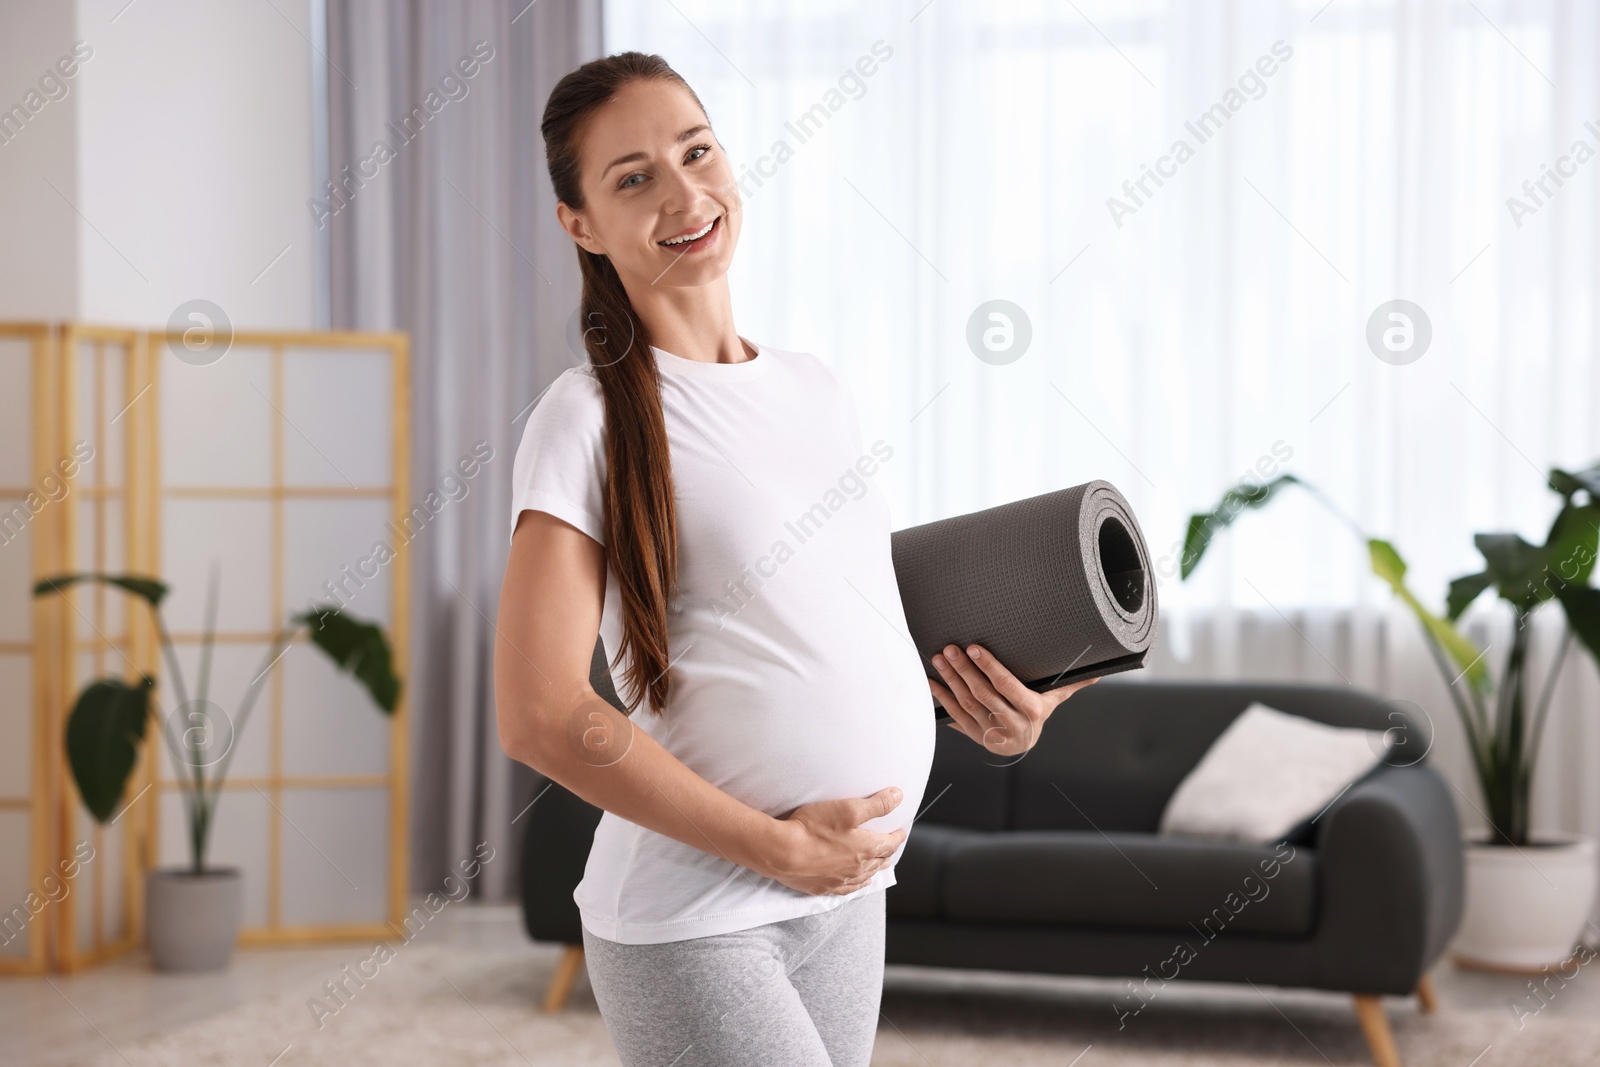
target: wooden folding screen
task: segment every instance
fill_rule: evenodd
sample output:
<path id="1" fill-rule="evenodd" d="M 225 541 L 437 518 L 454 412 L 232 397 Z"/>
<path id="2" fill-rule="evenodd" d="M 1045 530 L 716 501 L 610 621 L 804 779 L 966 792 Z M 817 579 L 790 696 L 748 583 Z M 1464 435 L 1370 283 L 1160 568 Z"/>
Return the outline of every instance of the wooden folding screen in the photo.
<path id="1" fill-rule="evenodd" d="M 408 501 L 408 347 L 403 333 L 236 333 L 224 354 L 195 359 L 184 335 L 73 324 L 0 324 L 0 684 L 11 684 L 0 726 L 0 970 L 76 969 L 138 944 L 142 938 L 143 870 L 189 863 L 189 841 L 176 767 L 154 728 L 113 822 L 102 828 L 84 809 L 65 765 L 64 718 L 84 684 L 104 675 L 157 677 L 160 710 L 181 734 L 188 708 L 178 708 L 148 609 L 121 591 L 94 584 L 35 601 L 30 588 L 39 577 L 69 569 L 156 574 L 171 587 L 162 609 L 185 679 L 196 688 L 209 580 L 218 574 L 217 629 L 210 680 L 211 720 L 228 725 L 250 680 L 262 674 L 274 632 L 311 604 L 331 604 L 382 625 L 394 649 L 396 672 L 406 680 L 409 541 L 426 529 L 427 514 Z M 302 633 L 263 675 L 264 689 L 234 737 L 215 733 L 232 752 L 206 859 L 209 866 L 239 866 L 246 877 L 243 943 L 351 937 L 388 938 L 406 910 L 407 689 L 388 717 Z"/>

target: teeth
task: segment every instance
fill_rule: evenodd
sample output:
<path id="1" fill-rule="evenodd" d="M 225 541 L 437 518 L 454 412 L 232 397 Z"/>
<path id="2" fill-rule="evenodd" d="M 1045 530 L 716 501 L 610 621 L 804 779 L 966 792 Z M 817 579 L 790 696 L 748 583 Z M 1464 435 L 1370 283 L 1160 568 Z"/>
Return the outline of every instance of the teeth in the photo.
<path id="1" fill-rule="evenodd" d="M 660 243 L 667 245 L 675 245 L 689 242 L 700 238 L 704 236 L 711 230 L 715 223 L 715 219 L 711 221 L 701 231 L 678 238 L 666 240 Z"/>

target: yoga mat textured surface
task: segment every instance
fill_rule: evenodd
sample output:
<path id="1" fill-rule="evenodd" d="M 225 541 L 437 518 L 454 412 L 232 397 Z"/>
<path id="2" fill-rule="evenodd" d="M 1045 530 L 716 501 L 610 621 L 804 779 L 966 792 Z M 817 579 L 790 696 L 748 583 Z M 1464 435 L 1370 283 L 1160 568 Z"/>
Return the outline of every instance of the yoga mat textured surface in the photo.
<path id="1" fill-rule="evenodd" d="M 1035 692 L 1076 681 L 1142 667 L 1157 630 L 1158 608 L 1147 544 L 1126 500 L 1109 481 L 1095 481 L 983 510 L 891 532 L 893 562 L 909 629 L 929 678 L 939 678 L 930 658 L 947 645 L 980 644 Z M 939 719 L 950 717 L 935 700 Z"/>

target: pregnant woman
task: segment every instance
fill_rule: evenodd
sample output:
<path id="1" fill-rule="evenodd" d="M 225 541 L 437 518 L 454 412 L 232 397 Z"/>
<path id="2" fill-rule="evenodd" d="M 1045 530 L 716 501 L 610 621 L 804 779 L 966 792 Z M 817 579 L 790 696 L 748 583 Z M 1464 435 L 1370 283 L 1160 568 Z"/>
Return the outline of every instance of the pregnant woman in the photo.
<path id="1" fill-rule="evenodd" d="M 871 479 L 894 450 L 881 441 L 864 448 L 852 395 L 816 356 L 752 343 L 735 332 L 727 275 L 742 224 L 738 188 L 697 96 L 660 57 L 630 51 L 588 63 L 560 79 L 547 102 L 542 129 L 559 221 L 576 245 L 583 285 L 581 319 L 588 363 L 562 372 L 530 412 L 514 462 L 510 553 L 499 610 L 495 681 L 499 737 L 505 751 L 604 810 L 574 899 L 580 911 L 588 975 L 607 1030 L 627 1067 L 862 1067 L 870 1062 L 883 983 L 885 892 L 924 794 L 936 740 L 930 688 L 962 732 L 995 754 L 1025 753 L 1052 709 L 1085 682 L 1035 694 L 977 645 L 934 659 L 944 684 L 927 678 L 909 634 L 892 565 L 888 506 Z M 597 633 L 603 640 L 625 715 L 595 693 L 588 682 Z"/>

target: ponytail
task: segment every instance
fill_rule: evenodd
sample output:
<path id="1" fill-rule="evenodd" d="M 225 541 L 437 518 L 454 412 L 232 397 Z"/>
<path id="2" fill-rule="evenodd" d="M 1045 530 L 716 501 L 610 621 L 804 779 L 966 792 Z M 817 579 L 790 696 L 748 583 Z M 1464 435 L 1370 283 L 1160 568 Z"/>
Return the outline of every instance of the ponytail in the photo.
<path id="1" fill-rule="evenodd" d="M 663 714 L 669 697 L 667 616 L 677 581 L 677 520 L 658 368 L 648 328 L 638 316 L 610 259 L 578 246 L 577 251 L 582 281 L 581 313 L 583 345 L 604 397 L 606 475 L 603 522 L 606 561 L 619 583 L 622 640 L 609 665 L 613 670 L 626 654 L 631 660 L 624 685 L 617 688 L 630 714 L 646 694 L 657 715 Z M 682 78 L 658 55 L 626 52 L 588 62 L 563 77 L 552 90 L 540 125 L 555 197 L 576 211 L 584 209 L 578 153 L 580 129 L 589 116 L 632 80 L 646 78 L 676 81 L 694 95 Z"/>

